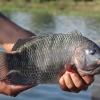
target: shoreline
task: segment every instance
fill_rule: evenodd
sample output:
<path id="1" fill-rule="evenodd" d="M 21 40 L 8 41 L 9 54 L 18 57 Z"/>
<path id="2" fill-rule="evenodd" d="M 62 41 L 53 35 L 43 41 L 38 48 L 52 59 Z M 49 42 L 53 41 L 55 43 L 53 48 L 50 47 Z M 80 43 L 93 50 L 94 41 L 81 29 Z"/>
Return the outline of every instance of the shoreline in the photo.
<path id="1" fill-rule="evenodd" d="M 6 12 L 4 13 L 11 12 L 16 12 L 21 11 L 19 12 L 35 13 L 41 13 L 56 14 L 54 15 L 60 14 L 70 16 L 88 17 L 95 17 L 99 18 L 100 16 L 100 0 L 98 3 L 98 0 L 96 0 L 92 2 L 82 2 L 84 1 L 78 2 L 76 3 L 70 0 L 69 2 L 68 0 L 58 1 L 60 0 L 56 1 L 46 2 L 40 3 L 32 0 L 31 2 L 26 2 L 23 0 L 19 2 L 19 0 L 18 1 L 17 3 L 15 0 L 12 1 L 5 1 L 7 2 L 0 1 L 0 8 L 1 12 Z"/>

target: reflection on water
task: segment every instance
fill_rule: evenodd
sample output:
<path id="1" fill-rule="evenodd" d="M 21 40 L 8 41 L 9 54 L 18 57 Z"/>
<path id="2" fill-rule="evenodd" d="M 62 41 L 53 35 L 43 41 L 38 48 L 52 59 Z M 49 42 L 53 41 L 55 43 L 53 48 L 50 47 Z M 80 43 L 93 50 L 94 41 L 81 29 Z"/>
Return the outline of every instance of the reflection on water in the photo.
<path id="1" fill-rule="evenodd" d="M 37 35 L 44 34 L 62 33 L 66 33 L 70 31 L 76 30 L 80 31 L 83 35 L 89 38 L 95 40 L 93 41 L 98 42 L 100 35 L 100 24 L 96 19 L 90 18 L 85 18 L 71 17 L 59 15 L 53 16 L 54 15 L 44 14 L 31 14 L 19 12 L 15 13 L 9 13 L 8 16 L 10 19 L 22 27 L 26 29 L 31 31 Z M 26 91 L 25 91 L 15 98 L 9 97 L 2 95 L 0 95 L 0 99 L 3 100 L 23 100 L 21 99 L 28 100 L 74 100 L 91 100 L 91 87 L 86 91 L 85 92 L 83 91 L 78 94 L 72 93 L 68 93 L 61 90 L 58 85 L 39 85 L 34 88 L 30 89 Z"/>
<path id="2" fill-rule="evenodd" d="M 54 17 L 52 15 L 49 14 L 45 14 L 45 13 L 44 14 L 36 14 L 34 17 L 32 17 L 32 21 L 34 23 L 34 26 L 33 25 L 35 33 L 44 34 L 44 32 L 47 33 L 49 32 L 49 35 L 50 33 L 53 33 L 54 29 L 55 29 L 55 22 L 54 22 L 54 19 L 53 19 Z M 35 26 L 35 27 L 34 26 Z"/>
<path id="3" fill-rule="evenodd" d="M 11 20 L 15 22 L 22 27 L 33 32 L 33 33 L 37 33 L 38 35 L 41 34 L 47 34 L 49 31 L 49 33 L 53 33 L 55 29 L 55 25 L 54 18 L 52 15 L 48 14 L 36 14 L 36 15 L 24 13 L 17 12 L 19 13 L 13 13 L 9 16 L 8 16 Z"/>
<path id="4" fill-rule="evenodd" d="M 44 14 L 46 13 L 42 14 L 30 14 L 19 12 L 16 13 L 12 13 L 8 15 L 9 18 L 16 23 L 22 27 L 33 32 L 34 33 L 38 35 L 42 34 L 46 34 L 61 33 L 66 33 L 70 31 L 77 30 L 79 31 L 84 35 L 91 39 L 95 40 L 97 43 L 99 39 L 98 37 L 100 32 L 100 24 L 97 19 L 91 18 L 83 18 L 73 17 L 58 15 L 54 16 L 56 15 Z"/>

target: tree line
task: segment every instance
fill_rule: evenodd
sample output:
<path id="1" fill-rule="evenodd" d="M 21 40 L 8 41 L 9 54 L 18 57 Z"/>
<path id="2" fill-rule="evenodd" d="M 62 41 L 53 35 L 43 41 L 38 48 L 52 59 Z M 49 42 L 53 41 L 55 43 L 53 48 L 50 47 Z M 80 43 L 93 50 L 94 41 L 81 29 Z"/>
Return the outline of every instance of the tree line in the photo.
<path id="1" fill-rule="evenodd" d="M 38 0 L 40 3 L 45 2 L 54 1 L 58 1 L 56 0 Z M 72 0 L 75 2 L 82 1 L 86 1 L 84 2 L 89 1 L 95 1 L 93 0 Z M 26 2 L 30 2 L 34 0 L 32 0 L 23 0 Z M 3 0 L 5 1 L 9 1 L 9 2 L 13 0 Z"/>

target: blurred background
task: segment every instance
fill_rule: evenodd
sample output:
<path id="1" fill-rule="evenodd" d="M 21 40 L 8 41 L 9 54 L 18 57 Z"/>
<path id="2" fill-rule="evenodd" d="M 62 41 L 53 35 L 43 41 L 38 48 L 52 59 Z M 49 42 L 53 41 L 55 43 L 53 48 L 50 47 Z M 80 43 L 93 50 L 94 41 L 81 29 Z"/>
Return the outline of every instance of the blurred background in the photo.
<path id="1" fill-rule="evenodd" d="M 47 34 L 62 33 L 66 33 L 70 31 L 76 30 L 80 32 L 85 36 L 89 38 L 99 44 L 100 42 L 100 38 L 99 40 L 100 34 L 100 0 L 0 0 L 0 9 L 3 14 L 4 14 L 11 20 L 20 26 L 36 34 L 36 35 Z M 91 85 L 87 91 L 82 91 L 78 94 L 65 92 L 61 90 L 58 84 L 52 85 L 39 85 L 35 87 L 23 92 L 16 97 L 15 98 L 6 96 L 1 94 L 0 95 L 0 99 L 3 100 L 49 100 L 74 100 L 100 100 L 100 82 L 99 75 L 97 75 L 95 79 L 95 82 Z"/>

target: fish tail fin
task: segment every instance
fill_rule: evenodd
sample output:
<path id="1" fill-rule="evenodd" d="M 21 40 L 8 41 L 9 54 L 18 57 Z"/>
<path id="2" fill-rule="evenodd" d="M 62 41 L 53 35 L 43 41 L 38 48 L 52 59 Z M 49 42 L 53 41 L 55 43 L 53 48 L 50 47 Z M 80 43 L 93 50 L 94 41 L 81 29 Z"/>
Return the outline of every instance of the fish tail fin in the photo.
<path id="1" fill-rule="evenodd" d="M 32 82 L 31 78 L 29 78 L 23 75 L 22 74 L 20 71 L 21 70 L 10 69 L 9 71 L 9 67 L 7 63 L 8 63 L 8 60 L 7 59 L 9 55 L 13 55 L 16 54 L 16 51 L 12 51 L 11 53 L 0 52 L 0 80 L 4 80 L 5 79 L 9 81 L 14 84 L 24 85 L 27 84 L 33 84 L 33 80 Z"/>
<path id="2" fill-rule="evenodd" d="M 5 79 L 7 75 L 9 72 L 9 70 L 7 64 L 7 58 L 6 60 L 7 56 L 6 58 L 7 54 L 8 53 L 2 52 L 0 52 L 0 80 L 1 80 Z"/>

